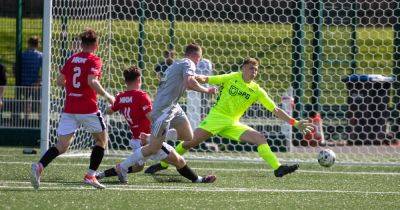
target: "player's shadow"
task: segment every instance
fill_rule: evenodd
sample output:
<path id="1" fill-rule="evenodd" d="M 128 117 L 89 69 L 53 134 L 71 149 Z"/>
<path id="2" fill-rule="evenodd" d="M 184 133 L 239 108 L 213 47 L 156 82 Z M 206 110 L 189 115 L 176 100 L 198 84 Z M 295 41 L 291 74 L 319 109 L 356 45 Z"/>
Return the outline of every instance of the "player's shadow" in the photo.
<path id="1" fill-rule="evenodd" d="M 154 174 L 150 176 L 153 177 L 155 181 L 155 182 L 162 183 L 180 183 L 185 182 L 180 175 L 174 174 Z"/>

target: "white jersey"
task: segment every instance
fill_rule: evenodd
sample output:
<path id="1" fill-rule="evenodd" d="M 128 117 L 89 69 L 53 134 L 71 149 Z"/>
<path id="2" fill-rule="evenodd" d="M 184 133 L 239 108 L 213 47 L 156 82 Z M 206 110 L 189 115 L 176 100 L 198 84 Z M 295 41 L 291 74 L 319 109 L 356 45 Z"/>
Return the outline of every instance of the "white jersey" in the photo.
<path id="1" fill-rule="evenodd" d="M 165 73 L 165 77 L 163 78 L 159 87 L 157 91 L 156 97 L 153 103 L 153 107 L 152 116 L 153 120 L 157 118 L 161 115 L 163 111 L 178 105 L 178 101 L 185 92 L 186 91 L 185 80 L 187 76 L 195 75 L 196 66 L 194 62 L 187 58 L 186 58 L 175 61 L 171 66 L 169 66 Z"/>

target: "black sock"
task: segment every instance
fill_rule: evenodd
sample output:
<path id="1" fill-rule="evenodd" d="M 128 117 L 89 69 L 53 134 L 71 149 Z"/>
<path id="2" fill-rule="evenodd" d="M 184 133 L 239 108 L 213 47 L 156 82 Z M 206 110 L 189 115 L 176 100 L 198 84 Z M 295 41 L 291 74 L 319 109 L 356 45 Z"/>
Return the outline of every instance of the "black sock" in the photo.
<path id="1" fill-rule="evenodd" d="M 117 172 L 116 172 L 115 168 L 112 168 L 108 169 L 104 171 L 105 177 L 117 176 Z"/>
<path id="2" fill-rule="evenodd" d="M 117 176 L 117 172 L 116 172 L 115 168 L 112 168 L 108 169 L 104 171 L 105 177 Z M 131 165 L 128 169 L 128 173 L 132 173 L 133 169 L 133 168 Z"/>
<path id="3" fill-rule="evenodd" d="M 89 169 L 96 171 L 98 168 L 103 158 L 104 154 L 104 148 L 101 147 L 97 145 L 95 145 L 92 150 L 91 156 L 90 159 L 90 164 Z"/>
<path id="4" fill-rule="evenodd" d="M 53 160 L 59 155 L 59 152 L 57 148 L 55 147 L 51 147 L 50 149 L 46 151 L 46 152 L 40 160 L 39 162 L 44 166 L 42 167 L 45 167 Z"/>
<path id="5" fill-rule="evenodd" d="M 192 181 L 193 182 L 195 182 L 198 178 L 197 174 L 189 167 L 186 165 L 180 169 L 178 169 L 176 170 L 180 173 L 179 174 Z"/>

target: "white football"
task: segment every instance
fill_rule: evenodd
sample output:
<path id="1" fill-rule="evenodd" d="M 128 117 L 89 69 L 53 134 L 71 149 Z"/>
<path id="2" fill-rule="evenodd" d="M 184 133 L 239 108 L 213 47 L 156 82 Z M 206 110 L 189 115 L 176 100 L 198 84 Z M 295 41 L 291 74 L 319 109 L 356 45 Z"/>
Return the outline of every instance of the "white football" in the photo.
<path id="1" fill-rule="evenodd" d="M 334 152 L 332 150 L 328 149 L 324 149 L 320 151 L 318 157 L 318 163 L 322 166 L 327 167 L 331 167 L 335 162 L 336 156 Z"/>

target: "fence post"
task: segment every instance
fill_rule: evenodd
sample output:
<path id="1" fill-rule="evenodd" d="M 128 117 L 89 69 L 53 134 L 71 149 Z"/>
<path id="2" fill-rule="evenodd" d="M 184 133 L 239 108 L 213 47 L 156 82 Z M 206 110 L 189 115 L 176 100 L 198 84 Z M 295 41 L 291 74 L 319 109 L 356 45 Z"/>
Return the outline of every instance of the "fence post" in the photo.
<path id="1" fill-rule="evenodd" d="M 322 32 L 323 18 L 323 0 L 313 0 L 314 7 L 311 11 L 312 21 L 313 19 L 312 26 L 313 32 L 312 45 L 313 49 L 312 58 L 313 62 L 312 71 L 313 82 L 312 83 L 312 91 L 311 103 L 313 107 L 313 111 L 320 112 L 321 106 L 320 108 L 320 103 L 319 99 L 321 91 L 320 88 L 320 83 L 322 80 L 321 75 L 322 66 L 323 62 L 322 61 L 323 57 L 322 55 L 323 51 L 322 42 L 323 36 Z"/>
<path id="2" fill-rule="evenodd" d="M 170 25 L 169 30 L 169 35 L 170 39 L 169 48 L 171 50 L 173 50 L 175 45 L 175 23 L 176 5 L 176 0 L 169 0 L 169 2 L 168 4 L 170 9 L 169 16 Z"/>
<path id="3" fill-rule="evenodd" d="M 358 22 L 357 17 L 358 9 L 358 5 L 357 1 L 355 1 L 351 4 L 351 8 L 349 12 L 349 16 L 351 17 L 351 32 L 350 47 L 351 52 L 350 67 L 352 71 L 352 74 L 356 74 L 357 65 L 356 60 L 356 56 L 358 52 L 358 49 L 356 41 L 357 39 L 357 33 L 356 31 Z"/>
<path id="4" fill-rule="evenodd" d="M 22 0 L 17 0 L 17 7 L 16 26 L 16 43 L 15 65 L 15 83 L 17 86 L 21 85 L 21 64 L 22 44 Z"/>
<path id="5" fill-rule="evenodd" d="M 303 87 L 304 79 L 304 65 L 305 67 L 304 58 L 304 39 L 305 11 L 305 5 L 304 0 L 298 0 L 295 4 L 293 8 L 293 12 L 294 20 L 292 26 L 293 33 L 292 44 L 292 86 L 294 90 L 294 101 L 295 105 L 293 115 L 296 119 L 302 116 L 303 107 L 301 99 L 304 93 Z"/>
<path id="6" fill-rule="evenodd" d="M 139 33 L 138 46 L 139 50 L 138 57 L 139 68 L 143 69 L 145 68 L 144 59 L 144 55 L 145 51 L 144 46 L 145 33 L 144 29 L 145 19 L 145 8 L 146 2 L 145 0 L 141 0 L 140 3 L 138 10 L 139 22 Z"/>
<path id="7" fill-rule="evenodd" d="M 400 84 L 400 1 L 398 0 L 396 3 L 396 7 L 394 11 L 395 21 L 394 25 L 393 26 L 394 33 L 393 46 L 394 47 L 393 52 L 393 66 L 392 73 L 395 77 L 395 82 L 394 80 L 393 86 L 395 93 L 393 97 L 394 109 L 392 113 L 392 117 L 393 117 L 395 121 L 394 120 L 395 139 L 400 139 Z"/>

